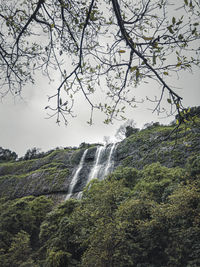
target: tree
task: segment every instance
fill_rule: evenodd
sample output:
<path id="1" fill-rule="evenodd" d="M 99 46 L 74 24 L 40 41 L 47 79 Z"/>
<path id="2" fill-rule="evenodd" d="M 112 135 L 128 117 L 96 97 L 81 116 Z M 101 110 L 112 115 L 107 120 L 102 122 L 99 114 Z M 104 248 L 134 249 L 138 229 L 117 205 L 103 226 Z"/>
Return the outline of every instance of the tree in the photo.
<path id="1" fill-rule="evenodd" d="M 11 161 L 15 161 L 17 157 L 18 157 L 16 153 L 9 150 L 10 149 L 5 149 L 1 147 L 0 148 L 0 163 L 2 162 Z"/>
<path id="2" fill-rule="evenodd" d="M 91 110 L 91 116 L 88 122 L 92 124 L 94 110 L 100 110 L 106 114 L 105 124 L 116 118 L 124 119 L 124 112 L 127 104 L 134 107 L 137 102 L 134 96 L 133 87 L 137 86 L 143 81 L 156 80 L 160 89 L 160 95 L 153 99 L 147 98 L 151 101 L 155 101 L 155 110 L 162 113 L 162 102 L 166 100 L 172 108 L 169 108 L 171 114 L 175 111 L 181 116 L 182 106 L 181 102 L 182 98 L 168 82 L 170 75 L 186 70 L 191 71 L 194 65 L 199 65 L 198 49 L 199 31 L 198 33 L 199 4 L 198 0 L 190 0 L 172 1 L 172 5 L 166 0 L 159 1 L 143 0 L 92 0 L 68 1 L 60 0 L 56 1 L 48 0 L 9 0 L 0 4 L 0 48 L 1 96 L 3 97 L 9 93 L 20 95 L 24 85 L 29 81 L 34 82 L 34 73 L 43 72 L 50 80 L 53 69 L 59 71 L 61 80 L 53 95 L 48 96 L 49 104 L 46 108 L 50 117 L 56 116 L 58 124 L 63 118 L 66 124 L 69 115 L 74 116 L 73 112 L 74 104 L 79 97 L 81 92 L 88 103 Z M 99 92 L 104 87 L 103 94 L 105 101 L 99 103 L 95 101 L 95 94 Z"/>
<path id="3" fill-rule="evenodd" d="M 30 255 L 31 253 L 30 241 L 30 237 L 27 232 L 23 231 L 18 232 L 13 238 L 13 240 L 11 244 L 11 246 L 8 251 L 8 257 L 9 265 L 7 266 L 22 266 L 22 263 L 26 261 Z"/>
<path id="4" fill-rule="evenodd" d="M 43 156 L 43 153 L 40 153 L 40 151 L 41 149 L 35 147 L 31 149 L 28 149 L 23 158 L 25 160 L 29 160 L 41 157 Z"/>

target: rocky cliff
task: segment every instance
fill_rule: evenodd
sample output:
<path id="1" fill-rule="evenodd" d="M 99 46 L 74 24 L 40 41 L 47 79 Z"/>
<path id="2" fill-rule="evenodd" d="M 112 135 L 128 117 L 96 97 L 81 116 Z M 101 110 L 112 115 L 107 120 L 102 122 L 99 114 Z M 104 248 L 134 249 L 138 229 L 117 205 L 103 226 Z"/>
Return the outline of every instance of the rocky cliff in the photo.
<path id="1" fill-rule="evenodd" d="M 138 169 L 142 169 L 146 165 L 156 162 L 160 162 L 163 166 L 172 167 L 179 166 L 184 167 L 192 157 L 200 157 L 200 126 L 198 118 L 194 124 L 187 126 L 181 126 L 177 131 L 173 132 L 175 126 L 162 126 L 156 123 L 144 129 L 134 133 L 114 146 L 112 151 L 112 145 L 103 148 L 97 163 L 97 153 L 100 146 L 94 145 L 89 145 L 82 165 L 79 171 L 78 178 L 73 186 L 73 195 L 81 192 L 87 183 L 92 171 L 96 167 L 96 176 L 102 180 L 107 173 L 112 169 L 122 166 L 134 167 Z M 67 148 L 54 151 L 43 155 L 43 157 L 30 160 L 13 161 L 0 163 L 0 197 L 12 199 L 29 195 L 48 195 L 53 196 L 59 199 L 64 199 L 69 192 L 70 185 L 86 148 Z M 108 162 L 113 165 L 108 166 Z"/>

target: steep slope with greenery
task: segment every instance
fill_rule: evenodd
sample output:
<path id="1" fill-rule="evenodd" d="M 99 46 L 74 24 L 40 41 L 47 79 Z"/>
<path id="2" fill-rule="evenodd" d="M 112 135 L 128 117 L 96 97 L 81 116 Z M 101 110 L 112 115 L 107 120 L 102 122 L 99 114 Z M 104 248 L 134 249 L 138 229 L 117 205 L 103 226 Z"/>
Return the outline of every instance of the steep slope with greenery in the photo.
<path id="1" fill-rule="evenodd" d="M 84 188 L 82 200 L 70 199 L 59 204 L 52 201 L 51 196 L 67 192 L 71 174 L 79 162 L 82 154 L 87 145 L 77 149 L 56 150 L 37 159 L 5 162 L 0 163 L 1 186 L 0 213 L 0 266 L 9 267 L 86 267 L 173 267 L 196 267 L 200 265 L 200 151 L 199 146 L 200 134 L 199 121 L 197 117 L 194 124 L 179 128 L 177 134 L 170 134 L 173 126 L 150 125 L 146 129 L 135 132 L 117 145 L 115 157 L 115 169 L 105 180 L 101 181 L 94 179 Z M 95 150 L 91 145 L 85 164 L 90 164 L 94 161 Z"/>
<path id="2" fill-rule="evenodd" d="M 173 168 L 168 168 L 156 163 L 146 166 L 142 171 L 129 167 L 119 167 L 104 181 L 93 180 L 86 188 L 81 200 L 70 199 L 53 208 L 51 200 L 43 196 L 37 197 L 26 197 L 9 201 L 1 200 L 1 209 L 0 228 L 1 240 L 0 265 L 6 267 L 28 266 L 36 267 L 43 266 L 52 267 L 75 266 L 97 266 L 101 267 L 108 266 L 118 267 L 147 266 L 157 267 L 164 266 L 197 267 L 200 263 L 200 238 L 200 157 L 187 164 L 185 170 L 179 167 Z"/>
<path id="3" fill-rule="evenodd" d="M 51 194 L 65 194 L 67 191 L 72 173 L 74 168 L 78 165 L 82 151 L 81 149 L 57 149 L 41 156 L 40 154 L 32 159 L 27 160 L 23 159 L 16 161 L 11 161 L 0 163 L 0 196 L 10 198 L 22 197 L 28 195 L 35 195 L 35 196 Z"/>
<path id="4" fill-rule="evenodd" d="M 80 148 L 69 148 L 51 151 L 50 153 L 35 155 L 31 160 L 30 158 L 16 161 L 17 160 L 4 161 L 0 163 L 0 197 L 4 197 L 12 199 L 29 195 L 39 196 L 42 195 L 53 195 L 62 199 L 67 194 L 68 188 L 73 176 L 73 174 L 79 163 L 84 150 L 88 147 L 88 151 L 85 159 L 84 172 L 76 189 L 77 192 L 82 191 L 92 166 L 95 160 L 96 145 L 81 144 Z M 135 131 L 129 136 L 117 144 L 115 152 L 115 168 L 119 166 L 141 169 L 146 165 L 158 162 L 167 167 L 174 167 L 178 166 L 183 167 L 192 159 L 199 155 L 200 147 L 200 134 L 199 119 L 197 116 L 194 123 L 188 123 L 179 127 L 177 131 L 173 133 L 175 125 L 165 126 L 155 123 L 148 126 L 142 130 Z"/>
<path id="5" fill-rule="evenodd" d="M 172 167 L 179 166 L 184 167 L 189 157 L 199 154 L 200 148 L 200 135 L 199 118 L 196 118 L 196 122 L 192 127 L 189 123 L 178 128 L 178 129 L 174 134 L 173 132 L 175 125 L 169 126 L 164 126 L 157 123 L 150 125 L 146 128 L 133 134 L 121 142 L 119 144 L 117 148 L 116 160 L 119 165 L 135 167 L 141 169 L 146 165 L 155 162 L 159 162 L 163 165 L 168 167 Z"/>

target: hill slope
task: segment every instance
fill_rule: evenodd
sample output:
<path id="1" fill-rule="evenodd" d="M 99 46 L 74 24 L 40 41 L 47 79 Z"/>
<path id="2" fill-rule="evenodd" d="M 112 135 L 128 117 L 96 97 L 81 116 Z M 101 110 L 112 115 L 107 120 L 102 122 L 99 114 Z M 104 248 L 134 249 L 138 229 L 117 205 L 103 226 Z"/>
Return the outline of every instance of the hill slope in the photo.
<path id="1" fill-rule="evenodd" d="M 74 173 L 86 148 L 74 149 L 68 149 L 56 150 L 50 153 L 44 154 L 42 158 L 38 158 L 30 160 L 26 160 L 0 163 L 0 197 L 4 197 L 12 199 L 29 195 L 39 196 L 42 195 L 53 195 L 61 199 L 65 198 Z M 118 166 L 129 167 L 134 167 L 141 170 L 145 165 L 148 165 L 154 162 L 158 162 L 167 167 L 184 167 L 191 158 L 199 155 L 200 149 L 200 128 L 198 125 L 198 120 L 196 120 L 196 124 L 191 127 L 184 128 L 185 126 L 180 127 L 176 133 L 170 135 L 175 126 L 163 126 L 156 124 L 150 126 L 133 134 L 121 142 L 117 144 L 113 157 L 114 163 L 114 169 Z M 95 161 L 96 146 L 89 144 L 84 164 L 83 169 L 76 187 L 76 192 L 81 192 L 86 184 L 88 176 Z M 109 146 L 102 156 L 104 161 L 108 160 Z"/>
<path id="2" fill-rule="evenodd" d="M 94 179 L 85 187 L 88 176 L 96 161 L 98 150 L 96 146 L 90 145 L 77 149 L 56 150 L 37 159 L 14 162 L 5 162 L 0 164 L 0 231 L 0 266 L 9 267 L 62 267 L 66 266 L 75 267 L 166 267 L 195 267 L 200 266 L 200 183 L 199 123 L 198 119 L 195 125 L 186 130 L 182 126 L 176 135 L 172 135 L 167 140 L 166 138 L 172 130 L 171 126 L 152 125 L 148 128 L 137 132 L 116 145 L 113 153 L 114 167 L 113 171 L 103 180 Z M 71 181 L 86 148 L 87 152 L 76 188 L 77 193 L 83 190 L 82 199 L 70 199 L 64 202 Z M 101 165 L 107 166 L 106 162 L 111 154 L 111 146 L 102 148 Z"/>

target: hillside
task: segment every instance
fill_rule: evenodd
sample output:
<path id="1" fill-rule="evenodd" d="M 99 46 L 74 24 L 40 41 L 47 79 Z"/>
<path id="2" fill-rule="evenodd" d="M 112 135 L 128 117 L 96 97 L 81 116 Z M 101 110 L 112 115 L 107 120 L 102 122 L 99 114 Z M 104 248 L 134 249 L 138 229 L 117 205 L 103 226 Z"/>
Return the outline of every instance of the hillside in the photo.
<path id="1" fill-rule="evenodd" d="M 76 193 L 82 191 L 86 183 L 89 174 L 95 161 L 95 154 L 98 146 L 94 145 L 86 145 L 85 147 L 76 149 L 72 148 L 68 148 L 60 150 L 55 150 L 50 153 L 44 154 L 42 158 L 38 158 L 34 159 L 0 163 L 0 197 L 5 197 L 11 199 L 31 195 L 37 196 L 42 195 L 54 195 L 56 198 L 63 199 L 68 192 L 68 188 L 85 149 L 88 149 L 84 164 L 84 167 L 80 176 L 79 182 L 76 187 Z M 117 144 L 113 156 L 113 167 L 121 166 L 126 167 L 134 167 L 138 169 L 142 169 L 146 165 L 150 164 L 154 162 L 158 162 L 167 167 L 175 167 L 177 166 L 184 167 L 191 157 L 199 155 L 200 147 L 200 130 L 198 124 L 186 128 L 185 126 L 180 127 L 176 133 L 167 138 L 173 130 L 175 126 L 162 126 L 156 123 L 147 128 L 136 132 L 127 138 Z M 102 161 L 104 165 L 108 158 L 111 145 L 105 148 Z"/>
<path id="2" fill-rule="evenodd" d="M 4 161 L 0 163 L 0 266 L 7 267 L 86 267 L 173 267 L 196 267 L 200 265 L 200 138 L 200 121 L 197 117 L 194 123 L 181 126 L 178 131 L 173 133 L 174 126 L 162 126 L 157 123 L 149 126 L 145 129 L 136 131 L 119 143 L 105 146 L 94 144 L 83 144 L 78 148 L 59 149 L 38 156 L 30 160 L 18 160 Z M 82 198 L 76 199 L 81 194 Z"/>

